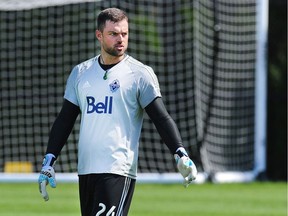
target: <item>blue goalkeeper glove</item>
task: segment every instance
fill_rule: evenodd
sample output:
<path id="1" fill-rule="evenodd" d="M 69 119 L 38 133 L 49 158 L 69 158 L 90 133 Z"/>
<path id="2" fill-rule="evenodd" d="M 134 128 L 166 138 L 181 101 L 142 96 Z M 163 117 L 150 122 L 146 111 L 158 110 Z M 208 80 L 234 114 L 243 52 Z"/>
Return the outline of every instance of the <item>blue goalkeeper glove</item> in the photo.
<path id="1" fill-rule="evenodd" d="M 56 186 L 55 172 L 53 167 L 56 161 L 56 157 L 52 154 L 46 154 L 43 160 L 42 167 L 39 178 L 38 177 L 39 190 L 41 194 L 45 201 L 49 201 L 49 197 L 46 189 L 46 185 L 48 184 L 53 188 L 57 187 Z"/>
<path id="2" fill-rule="evenodd" d="M 187 153 L 183 147 L 181 147 L 177 149 L 175 154 L 174 155 L 175 160 L 177 165 L 178 170 L 183 177 L 184 179 L 184 186 L 187 187 L 188 187 L 191 182 L 196 179 L 197 173 L 197 169 L 195 165 L 191 159 L 189 157 Z"/>

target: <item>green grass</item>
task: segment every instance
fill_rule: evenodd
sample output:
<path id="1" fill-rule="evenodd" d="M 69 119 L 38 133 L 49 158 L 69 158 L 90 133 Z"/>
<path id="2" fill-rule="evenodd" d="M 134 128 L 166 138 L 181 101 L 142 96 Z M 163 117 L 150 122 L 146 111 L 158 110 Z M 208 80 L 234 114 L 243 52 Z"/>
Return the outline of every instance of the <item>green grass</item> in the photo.
<path id="1" fill-rule="evenodd" d="M 132 203 L 129 216 L 206 216 L 287 216 L 287 183 L 275 183 L 267 182 L 265 183 L 233 184 L 208 184 L 192 185 L 185 189 L 180 185 L 161 185 L 137 184 Z M 44 202 L 38 192 L 38 185 L 29 183 L 18 184 L 14 183 L 0 183 L 0 216 L 14 216 L 18 215 L 25 216 L 53 216 L 79 216 L 80 214 L 78 191 L 78 184 L 59 183 L 56 189 L 49 188 L 50 201 Z"/>

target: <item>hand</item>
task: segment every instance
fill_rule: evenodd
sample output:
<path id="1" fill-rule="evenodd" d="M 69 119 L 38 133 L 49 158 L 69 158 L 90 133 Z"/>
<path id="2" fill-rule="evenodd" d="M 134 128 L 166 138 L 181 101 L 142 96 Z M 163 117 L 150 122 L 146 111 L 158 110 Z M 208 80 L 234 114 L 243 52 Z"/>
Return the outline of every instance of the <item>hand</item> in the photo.
<path id="1" fill-rule="evenodd" d="M 53 188 L 57 187 L 56 186 L 55 172 L 53 166 L 56 160 L 54 155 L 52 154 L 46 154 L 43 161 L 42 167 L 39 178 L 38 177 L 39 190 L 41 194 L 45 201 L 49 201 L 49 197 L 46 189 L 46 185 L 48 184 Z"/>
<path id="2" fill-rule="evenodd" d="M 191 159 L 189 157 L 187 153 L 183 147 L 182 147 L 178 149 L 174 155 L 175 160 L 177 165 L 178 171 L 180 172 L 184 179 L 184 186 L 187 187 L 188 187 L 191 182 L 196 179 L 197 173 L 197 169 L 195 165 Z"/>

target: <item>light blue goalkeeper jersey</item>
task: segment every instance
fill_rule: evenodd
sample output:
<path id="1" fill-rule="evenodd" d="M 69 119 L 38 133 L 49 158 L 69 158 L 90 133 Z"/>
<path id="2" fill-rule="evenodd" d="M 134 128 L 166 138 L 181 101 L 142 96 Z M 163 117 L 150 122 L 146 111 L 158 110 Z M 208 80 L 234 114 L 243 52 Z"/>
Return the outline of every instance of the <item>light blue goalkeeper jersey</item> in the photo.
<path id="1" fill-rule="evenodd" d="M 122 61 L 107 71 L 107 79 L 103 78 L 106 72 L 100 66 L 98 61 L 99 55 L 76 66 L 72 71 L 68 79 L 64 96 L 65 99 L 80 107 L 81 113 L 81 123 L 78 147 L 78 171 L 79 175 L 95 173 L 112 173 L 130 177 L 136 179 L 137 169 L 139 139 L 143 120 L 143 109 L 157 97 L 161 97 L 158 80 L 152 68 L 143 64 L 132 57 L 127 55 Z"/>

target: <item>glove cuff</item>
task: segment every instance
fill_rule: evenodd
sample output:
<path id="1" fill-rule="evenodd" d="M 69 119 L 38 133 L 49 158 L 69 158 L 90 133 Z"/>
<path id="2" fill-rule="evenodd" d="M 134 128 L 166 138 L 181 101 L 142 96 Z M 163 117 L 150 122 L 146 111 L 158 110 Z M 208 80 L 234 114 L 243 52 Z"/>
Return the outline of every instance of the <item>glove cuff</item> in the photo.
<path id="1" fill-rule="evenodd" d="M 47 166 L 51 166 L 52 168 L 55 164 L 56 160 L 56 158 L 53 154 L 49 153 L 45 155 L 42 163 L 42 167 Z"/>
<path id="2" fill-rule="evenodd" d="M 180 158 L 184 156 L 188 157 L 188 155 L 185 149 L 183 148 L 185 147 L 180 147 L 176 150 L 175 154 L 177 154 Z"/>
<path id="3" fill-rule="evenodd" d="M 185 149 L 183 148 L 185 147 L 179 147 L 176 151 L 174 155 L 174 158 L 177 164 L 178 164 L 179 159 L 185 156 L 186 157 L 188 157 L 188 155 Z"/>

